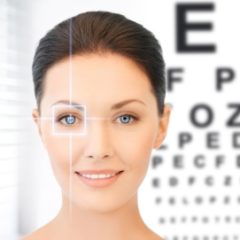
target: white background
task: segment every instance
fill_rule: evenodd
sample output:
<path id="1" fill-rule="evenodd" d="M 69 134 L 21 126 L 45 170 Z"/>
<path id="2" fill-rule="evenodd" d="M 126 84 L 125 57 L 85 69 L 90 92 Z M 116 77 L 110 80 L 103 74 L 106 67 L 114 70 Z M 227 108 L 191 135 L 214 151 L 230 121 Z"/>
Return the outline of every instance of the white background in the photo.
<path id="1" fill-rule="evenodd" d="M 218 235 L 219 237 L 228 236 L 240 236 L 239 226 L 234 223 L 230 224 L 221 223 L 197 224 L 190 223 L 180 224 L 158 224 L 159 217 L 180 216 L 215 216 L 236 215 L 239 211 L 239 205 L 233 204 L 227 207 L 220 203 L 213 206 L 206 204 L 198 208 L 194 204 L 186 207 L 180 204 L 174 208 L 166 203 L 158 207 L 155 203 L 155 197 L 161 195 L 165 200 L 169 196 L 181 197 L 186 195 L 190 199 L 197 194 L 207 197 L 212 194 L 220 198 L 225 195 L 234 196 L 239 195 L 239 182 L 230 188 L 222 187 L 221 185 L 209 188 L 201 184 L 190 187 L 183 184 L 177 188 L 164 187 L 157 189 L 152 189 L 151 182 L 153 177 L 160 176 L 163 181 L 174 175 L 183 181 L 190 174 L 197 176 L 199 180 L 208 175 L 212 175 L 220 181 L 224 175 L 239 176 L 239 170 L 235 168 L 232 161 L 238 152 L 230 147 L 231 133 L 239 129 L 227 129 L 225 123 L 231 112 L 226 105 L 231 102 L 239 102 L 240 81 L 239 76 L 240 49 L 239 16 L 240 4 L 238 0 L 204 1 L 197 2 L 215 2 L 215 11 L 207 13 L 192 13 L 187 16 L 189 21 L 211 21 L 214 26 L 213 31 L 199 34 L 191 33 L 188 37 L 188 42 L 213 42 L 217 47 L 217 52 L 213 54 L 177 54 L 176 49 L 176 42 L 175 9 L 176 3 L 196 1 L 151 0 L 145 1 L 112 1 L 108 0 L 96 1 L 81 1 L 77 0 L 59 1 L 55 0 L 29 1 L 24 0 L 20 5 L 16 3 L 16 8 L 20 15 L 24 15 L 21 21 L 16 23 L 25 39 L 23 46 L 26 54 L 25 69 L 25 81 L 23 85 L 26 91 L 23 97 L 20 93 L 19 101 L 26 100 L 21 111 L 17 104 L 16 111 L 31 116 L 31 110 L 35 103 L 33 96 L 31 73 L 31 61 L 38 41 L 48 30 L 61 21 L 69 17 L 88 10 L 107 10 L 124 14 L 129 18 L 142 24 L 154 33 L 162 45 L 164 57 L 168 68 L 173 67 L 184 67 L 183 80 L 181 84 L 176 84 L 174 92 L 167 94 L 167 101 L 174 105 L 168 135 L 165 142 L 169 145 L 168 151 L 152 153 L 164 156 L 164 165 L 157 169 L 150 169 L 148 174 L 140 190 L 140 209 L 144 219 L 149 226 L 161 235 L 170 238 L 174 236 L 197 236 L 201 237 Z M 13 239 L 11 235 L 15 233 L 21 235 L 28 233 L 48 222 L 57 212 L 60 206 L 60 192 L 51 171 L 49 162 L 38 138 L 36 130 L 29 117 L 21 124 L 29 130 L 16 133 L 17 142 L 24 142 L 21 146 L 11 147 L 22 156 L 13 167 L 18 167 L 17 181 L 19 186 L 17 190 L 6 198 L 16 203 L 8 207 L 1 208 L 0 223 L 0 234 L 7 236 L 3 239 Z M 207 103 L 213 108 L 215 115 L 215 121 L 209 128 L 202 130 L 197 129 L 189 122 L 189 112 L 193 105 L 203 102 Z M 232 67 L 236 74 L 236 79 L 230 84 L 225 86 L 223 92 L 217 93 L 215 87 L 215 75 L 216 67 Z M 205 134 L 210 131 L 218 131 L 221 136 L 219 141 L 222 149 L 216 151 L 211 151 L 205 148 Z M 194 141 L 181 151 L 177 146 L 177 136 L 180 131 L 191 132 L 194 137 Z M 193 168 L 191 158 L 199 153 L 207 155 L 207 167 L 203 170 Z M 217 154 L 223 154 L 227 156 L 228 164 L 220 170 L 216 170 L 213 166 L 213 157 Z M 172 167 L 172 156 L 178 153 L 184 155 L 184 169 L 177 170 Z M 8 181 L 0 175 L 1 187 Z M 7 104 L 1 103 L 1 110 L 10 108 Z M 1 143 L 4 143 L 6 138 L 0 135 Z M 5 198 L 3 191 L 0 197 Z M 13 6 L 15 1 L 9 1 Z M 1 63 L 5 60 L 1 58 Z M 1 168 L 5 168 L 2 163 Z M 5 221 L 6 217 L 10 221 Z M 1 214 L 5 211 L 5 215 Z"/>

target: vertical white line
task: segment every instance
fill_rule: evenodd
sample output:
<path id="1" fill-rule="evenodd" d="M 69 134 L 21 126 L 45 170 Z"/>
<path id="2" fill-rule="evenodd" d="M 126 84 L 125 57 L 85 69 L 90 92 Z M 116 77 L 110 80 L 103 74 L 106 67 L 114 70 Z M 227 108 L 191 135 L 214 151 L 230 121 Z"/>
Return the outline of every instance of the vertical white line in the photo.
<path id="1" fill-rule="evenodd" d="M 70 135 L 69 138 L 69 205 L 70 223 L 70 228 L 72 224 L 72 135 Z M 72 18 L 70 18 L 69 23 L 69 82 L 69 98 L 70 106 L 72 103 Z"/>
<path id="2" fill-rule="evenodd" d="M 70 221 L 70 225 L 71 227 L 72 215 L 72 136 L 70 133 L 69 140 L 69 209 Z"/>
<path id="3" fill-rule="evenodd" d="M 70 18 L 69 23 L 69 96 L 70 106 L 72 103 L 72 18 Z"/>

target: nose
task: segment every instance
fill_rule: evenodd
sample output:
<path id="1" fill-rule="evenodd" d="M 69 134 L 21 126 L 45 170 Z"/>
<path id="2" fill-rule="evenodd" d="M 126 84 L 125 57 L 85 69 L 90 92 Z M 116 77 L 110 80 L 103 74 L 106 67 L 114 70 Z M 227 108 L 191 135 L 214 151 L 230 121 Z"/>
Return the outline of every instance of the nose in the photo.
<path id="1" fill-rule="evenodd" d="M 109 132 L 107 126 L 107 121 L 104 119 L 92 119 L 87 121 L 87 124 L 86 129 L 87 127 L 85 151 L 84 152 L 85 158 L 97 160 L 106 159 L 110 158 L 113 154 L 110 136 L 109 137 Z"/>

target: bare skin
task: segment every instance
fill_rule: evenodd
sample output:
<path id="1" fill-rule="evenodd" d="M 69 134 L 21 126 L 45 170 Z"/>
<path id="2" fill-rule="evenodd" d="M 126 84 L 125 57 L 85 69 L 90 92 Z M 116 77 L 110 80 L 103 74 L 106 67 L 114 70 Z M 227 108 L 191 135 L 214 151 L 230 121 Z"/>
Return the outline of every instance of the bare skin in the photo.
<path id="1" fill-rule="evenodd" d="M 72 98 L 74 102 L 84 103 L 87 107 L 90 117 L 99 117 L 111 120 L 97 121 L 89 121 L 88 128 L 89 132 L 86 136 L 74 138 L 71 149 L 72 159 L 71 164 L 71 175 L 69 175 L 69 137 L 55 137 L 51 131 L 51 124 L 46 121 L 39 121 L 41 116 L 49 117 L 51 110 L 50 106 L 63 99 L 69 99 L 69 61 L 66 59 L 56 64 L 48 70 L 46 77 L 46 84 L 41 105 L 41 115 L 37 109 L 33 109 L 33 116 L 43 143 L 49 155 L 54 173 L 62 191 L 62 209 L 52 221 L 26 237 L 22 240 L 136 240 L 161 240 L 162 238 L 152 231 L 144 222 L 139 211 L 137 197 L 137 191 L 147 172 L 151 152 L 153 148 L 159 148 L 166 135 L 171 108 L 166 104 L 162 118 L 158 116 L 156 99 L 152 92 L 148 77 L 132 60 L 117 54 L 106 53 L 102 55 L 94 54 L 72 57 Z M 110 186 L 103 188 L 97 188 L 86 186 L 74 172 L 86 169 L 104 169 L 107 168 L 124 170 L 123 174 Z M 133 113 L 139 119 L 128 124 L 121 123 L 116 115 L 123 117 L 124 113 Z M 143 104 L 133 102 L 123 106 L 120 110 L 111 110 L 113 105 L 122 101 L 132 98 L 142 100 Z M 70 128 L 65 122 L 56 123 L 60 130 Z M 73 193 L 69 195 L 69 180 L 71 176 Z M 68 213 L 70 204 L 72 208 L 72 216 Z"/>
<path id="2" fill-rule="evenodd" d="M 134 197 L 131 202 L 119 209 L 114 213 L 108 214 L 104 216 L 91 215 L 90 217 L 83 214 L 83 221 L 78 223 L 79 227 L 73 227 L 72 230 L 76 232 L 71 232 L 71 226 L 69 229 L 66 219 L 62 219 L 65 214 L 61 211 L 58 216 L 49 223 L 38 230 L 32 234 L 22 239 L 25 240 L 67 240 L 65 239 L 74 240 L 91 240 L 95 239 L 102 240 L 136 240 L 134 239 L 143 240 L 164 240 L 155 233 L 143 222 L 141 217 L 137 208 L 136 200 Z M 77 233 L 75 229 L 79 229 Z"/>

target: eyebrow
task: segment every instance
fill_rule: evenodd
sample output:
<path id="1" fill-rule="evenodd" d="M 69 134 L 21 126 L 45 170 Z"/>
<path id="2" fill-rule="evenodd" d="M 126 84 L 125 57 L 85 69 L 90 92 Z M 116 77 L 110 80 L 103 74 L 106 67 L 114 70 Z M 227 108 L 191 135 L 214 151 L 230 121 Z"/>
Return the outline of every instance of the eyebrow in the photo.
<path id="1" fill-rule="evenodd" d="M 118 109 L 124 106 L 125 105 L 129 104 L 133 102 L 136 102 L 144 105 L 146 104 L 142 101 L 137 99 L 127 99 L 129 100 L 125 100 L 115 104 L 111 107 L 111 111 L 112 110 Z"/>
<path id="2" fill-rule="evenodd" d="M 111 107 L 111 110 L 114 110 L 122 108 L 123 106 L 134 102 L 139 103 L 145 106 L 145 103 L 142 101 L 138 99 L 129 99 L 127 100 L 126 100 L 119 102 L 115 104 Z M 51 105 L 52 106 L 59 104 L 73 105 L 72 106 L 79 109 L 81 104 L 73 101 L 65 100 L 62 100 L 58 101 Z"/>
<path id="3" fill-rule="evenodd" d="M 51 107 L 57 105 L 61 105 L 61 104 L 65 105 L 69 105 L 75 107 L 73 108 L 81 109 L 84 107 L 80 106 L 83 104 L 79 104 L 79 103 L 67 100 L 61 100 L 56 102 L 52 104 L 51 103 Z"/>

